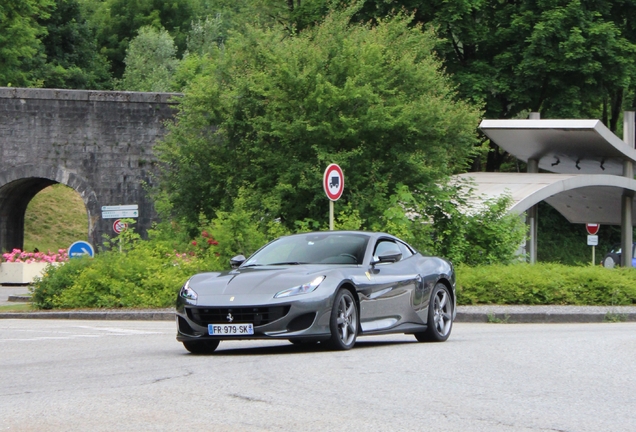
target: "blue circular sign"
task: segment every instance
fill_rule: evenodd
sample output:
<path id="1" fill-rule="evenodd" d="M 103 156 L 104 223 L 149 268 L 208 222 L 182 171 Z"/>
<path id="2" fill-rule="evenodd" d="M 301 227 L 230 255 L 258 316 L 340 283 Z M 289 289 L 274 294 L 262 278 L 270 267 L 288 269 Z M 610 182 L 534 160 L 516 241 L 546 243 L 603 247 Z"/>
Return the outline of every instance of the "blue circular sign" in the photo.
<path id="1" fill-rule="evenodd" d="M 68 254 L 69 258 L 79 257 L 87 255 L 90 257 L 94 257 L 94 251 L 93 246 L 89 243 L 85 241 L 76 241 L 69 247 Z"/>

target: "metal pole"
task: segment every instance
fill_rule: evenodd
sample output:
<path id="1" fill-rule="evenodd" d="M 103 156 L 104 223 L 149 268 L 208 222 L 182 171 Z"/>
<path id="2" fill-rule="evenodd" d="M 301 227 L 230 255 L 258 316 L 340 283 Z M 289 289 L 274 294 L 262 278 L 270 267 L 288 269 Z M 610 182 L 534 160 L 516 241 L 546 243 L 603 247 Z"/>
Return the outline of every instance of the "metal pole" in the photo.
<path id="1" fill-rule="evenodd" d="M 535 205 L 527 210 L 527 226 L 528 224 L 529 237 L 526 243 L 526 251 L 528 255 L 529 264 L 533 264 L 537 262 L 537 249 L 538 227 L 538 205 Z M 527 173 L 538 173 L 539 171 L 537 159 L 529 159 L 527 163 Z M 532 112 L 528 115 L 530 120 L 540 120 L 540 112 Z"/>
<path id="2" fill-rule="evenodd" d="M 621 266 L 626 267 L 632 267 L 632 255 L 633 233 L 632 213 L 633 203 L 633 192 L 625 190 L 622 197 L 621 202 Z M 623 117 L 624 121 L 623 128 L 624 135 L 623 139 L 626 144 L 632 148 L 635 147 L 636 112 L 632 111 L 625 111 Z M 634 172 L 632 160 L 624 160 L 623 167 L 623 176 L 634 180 Z"/>
<path id="3" fill-rule="evenodd" d="M 595 264 L 595 246 L 592 246 L 592 266 L 596 265 Z"/>
<path id="4" fill-rule="evenodd" d="M 331 200 L 329 200 L 329 228 L 332 232 L 334 229 L 334 202 Z"/>

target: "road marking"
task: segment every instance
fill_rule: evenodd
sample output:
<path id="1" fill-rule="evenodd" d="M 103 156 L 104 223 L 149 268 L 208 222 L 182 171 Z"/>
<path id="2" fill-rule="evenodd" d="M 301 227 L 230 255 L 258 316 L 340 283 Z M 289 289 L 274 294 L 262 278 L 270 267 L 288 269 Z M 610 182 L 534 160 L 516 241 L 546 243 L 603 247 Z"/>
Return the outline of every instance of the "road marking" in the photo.
<path id="1" fill-rule="evenodd" d="M 36 337 L 30 338 L 3 339 L 0 339 L 0 342 L 21 341 L 31 341 L 54 340 L 69 340 L 79 338 L 98 338 L 103 336 L 101 335 L 73 335 L 71 336 L 61 336 L 57 337 L 51 336 Z"/>
<path id="2" fill-rule="evenodd" d="M 157 334 L 164 334 L 164 332 L 148 331 L 142 330 L 130 329 L 107 327 L 80 326 L 75 326 L 75 328 L 79 328 L 92 330 L 99 331 L 114 333 L 121 335 L 136 335 Z"/>

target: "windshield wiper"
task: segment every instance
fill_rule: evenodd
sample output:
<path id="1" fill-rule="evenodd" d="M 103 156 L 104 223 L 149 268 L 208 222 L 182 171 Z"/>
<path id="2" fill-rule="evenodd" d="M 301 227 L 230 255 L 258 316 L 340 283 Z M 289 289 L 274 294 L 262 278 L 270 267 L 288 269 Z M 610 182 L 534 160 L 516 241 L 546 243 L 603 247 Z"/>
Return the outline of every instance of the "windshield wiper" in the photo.
<path id="1" fill-rule="evenodd" d="M 309 264 L 305 262 L 301 262 L 292 261 L 288 262 L 280 262 L 267 264 L 270 265 L 294 265 Z"/>

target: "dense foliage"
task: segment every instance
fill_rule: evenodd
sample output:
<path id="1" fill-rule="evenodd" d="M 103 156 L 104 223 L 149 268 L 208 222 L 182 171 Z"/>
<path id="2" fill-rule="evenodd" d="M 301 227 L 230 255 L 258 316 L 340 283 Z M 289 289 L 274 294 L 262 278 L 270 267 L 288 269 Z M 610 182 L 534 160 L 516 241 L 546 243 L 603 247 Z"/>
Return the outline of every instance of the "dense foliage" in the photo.
<path id="1" fill-rule="evenodd" d="M 112 248 L 102 251 L 94 258 L 73 258 L 63 265 L 57 266 L 49 266 L 45 275 L 34 282 L 32 302 L 35 308 L 47 309 L 56 308 L 109 308 L 132 307 L 170 307 L 174 305 L 177 291 L 192 274 L 203 271 L 218 270 L 222 268 L 216 255 L 212 244 L 203 242 L 199 245 L 195 242 L 188 247 L 185 242 L 175 243 L 179 235 L 173 235 L 171 241 L 157 234 L 149 241 L 140 241 L 134 230 L 128 230 L 106 243 Z M 135 221 L 127 220 L 131 224 Z M 214 238 L 207 236 L 214 242 Z"/>
<path id="2" fill-rule="evenodd" d="M 41 59 L 42 53 L 41 48 L 42 44 L 41 38 L 45 33 L 45 29 L 38 21 L 49 17 L 51 8 L 54 4 L 52 0 L 26 0 L 15 2 L 0 2 L 0 86 L 37 86 L 42 84 L 35 79 L 34 67 Z"/>
<path id="3" fill-rule="evenodd" d="M 296 222 L 309 219 L 325 223 L 327 203 L 321 185 L 323 170 L 331 162 L 339 163 L 346 174 L 345 196 L 338 206 L 350 204 L 363 217 L 363 227 L 373 227 L 380 223 L 390 198 L 401 184 L 423 193 L 447 175 L 465 168 L 476 139 L 474 128 L 479 119 L 479 111 L 473 106 L 456 100 L 452 87 L 432 52 L 435 40 L 431 33 L 409 26 L 409 18 L 400 16 L 374 25 L 349 25 L 350 11 L 332 14 L 321 24 L 291 38 L 284 38 L 280 31 L 249 28 L 209 54 L 203 71 L 193 79 L 181 104 L 177 121 L 164 143 L 158 147 L 158 155 L 165 164 L 162 183 L 177 215 L 195 224 L 201 214 L 211 219 L 217 211 L 230 211 L 240 195 L 248 208 L 271 220 L 278 219 L 290 229 Z"/>
<path id="4" fill-rule="evenodd" d="M 476 304 L 571 305 L 636 305 L 636 272 L 632 269 L 606 269 L 600 266 L 586 266 L 574 267 L 557 264 L 542 263 L 533 265 L 524 264 L 508 265 L 495 265 L 475 267 L 457 266 L 457 303 L 463 305 Z"/>

